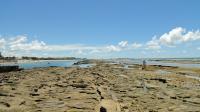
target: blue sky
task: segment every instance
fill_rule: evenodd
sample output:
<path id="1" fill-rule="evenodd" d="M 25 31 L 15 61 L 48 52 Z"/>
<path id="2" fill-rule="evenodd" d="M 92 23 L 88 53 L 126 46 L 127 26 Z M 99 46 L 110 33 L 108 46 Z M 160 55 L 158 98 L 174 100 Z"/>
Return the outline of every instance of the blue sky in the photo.
<path id="1" fill-rule="evenodd" d="M 130 57 L 132 58 L 155 57 L 200 57 L 200 35 L 199 31 L 200 25 L 200 17 L 199 10 L 200 0 L 184 0 L 186 1 L 178 0 L 102 0 L 23 0 L 0 0 L 0 47 L 4 55 L 13 55 L 20 56 L 24 55 L 43 56 L 70 56 L 94 58 Z"/>

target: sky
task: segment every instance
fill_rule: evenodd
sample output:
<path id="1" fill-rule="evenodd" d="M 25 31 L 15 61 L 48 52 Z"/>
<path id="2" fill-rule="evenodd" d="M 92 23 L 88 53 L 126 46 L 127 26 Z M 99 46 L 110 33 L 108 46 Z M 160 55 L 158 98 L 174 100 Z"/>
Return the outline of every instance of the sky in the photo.
<path id="1" fill-rule="evenodd" d="M 200 13 L 199 15 L 200 7 L 200 0 L 119 0 L 42 0 L 0 0 L 0 50 L 4 56 L 35 56 L 44 57 L 57 56 L 55 57 L 71 56 L 85 58 L 164 58 L 187 57 L 200 57 Z"/>

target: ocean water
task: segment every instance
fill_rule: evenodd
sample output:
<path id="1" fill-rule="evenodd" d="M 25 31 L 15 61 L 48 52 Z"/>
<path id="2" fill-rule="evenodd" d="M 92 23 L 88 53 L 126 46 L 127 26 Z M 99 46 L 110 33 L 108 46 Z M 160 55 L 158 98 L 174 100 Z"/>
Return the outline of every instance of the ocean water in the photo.
<path id="1" fill-rule="evenodd" d="M 53 66 L 64 67 L 71 67 L 76 65 L 72 65 L 75 63 L 81 60 L 40 60 L 38 61 L 30 61 L 19 63 L 14 64 L 14 65 L 17 65 L 21 68 L 25 69 L 29 69 L 41 67 L 49 67 Z M 190 64 L 174 63 L 167 62 L 153 61 L 148 61 L 147 59 L 147 65 L 158 65 L 169 66 L 173 66 L 189 68 L 200 68 L 200 64 Z M 117 64 L 119 63 L 125 65 L 125 68 L 128 68 L 128 65 L 135 64 L 142 64 L 143 59 L 114 59 L 110 60 L 105 60 L 112 64 L 113 62 L 113 64 Z M 82 64 L 77 66 L 84 68 L 90 67 L 95 65 L 92 64 Z M 2 64 L 1 66 L 7 65 L 8 64 Z M 13 65 L 13 64 L 9 64 L 9 65 Z"/>
<path id="2" fill-rule="evenodd" d="M 29 62 L 20 63 L 16 64 L 20 66 L 18 67 L 25 69 L 29 69 L 43 67 L 60 66 L 58 67 L 69 67 L 73 65 L 74 63 L 78 61 L 79 60 L 45 60 L 43 61 Z"/>
<path id="3" fill-rule="evenodd" d="M 3 64 L 0 66 L 6 66 L 4 65 L 8 66 L 17 65 L 21 68 L 26 69 L 38 68 L 45 67 L 50 67 L 54 66 L 59 67 L 77 67 L 86 68 L 94 66 L 94 64 L 85 64 L 75 65 L 73 64 L 77 62 L 80 60 L 41 60 L 37 61 L 32 61 L 22 62 L 10 64 Z"/>
<path id="4" fill-rule="evenodd" d="M 172 66 L 177 67 L 175 66 L 179 67 L 190 68 L 200 68 L 200 64 L 189 64 L 177 63 L 163 62 L 149 61 L 146 62 L 150 65 L 159 65 L 168 66 Z"/>
<path id="5" fill-rule="evenodd" d="M 190 64 L 176 63 L 165 62 L 157 61 L 152 61 L 147 59 L 146 64 L 149 65 L 159 65 L 168 66 L 172 66 L 176 67 L 177 65 L 177 67 L 192 68 L 200 68 L 200 64 L 196 64 L 192 63 Z M 110 59 L 112 60 L 107 60 L 113 63 L 128 64 L 126 65 L 135 64 L 142 64 L 143 63 L 143 59 Z M 179 60 L 181 60 L 180 58 Z"/>

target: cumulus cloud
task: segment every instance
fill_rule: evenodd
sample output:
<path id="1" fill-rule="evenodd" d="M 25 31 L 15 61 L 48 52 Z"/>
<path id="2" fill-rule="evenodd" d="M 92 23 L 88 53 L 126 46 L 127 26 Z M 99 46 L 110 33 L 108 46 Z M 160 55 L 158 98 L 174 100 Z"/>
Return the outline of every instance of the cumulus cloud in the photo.
<path id="1" fill-rule="evenodd" d="M 0 39 L 0 48 L 4 48 L 6 43 L 5 39 L 1 38 L 3 39 Z"/>
<path id="2" fill-rule="evenodd" d="M 121 48 L 117 46 L 111 45 L 110 45 L 106 47 L 105 51 L 113 52 L 114 50 L 114 52 L 117 51 L 117 52 L 122 50 L 121 49 Z"/>
<path id="3" fill-rule="evenodd" d="M 149 41 L 145 44 L 147 45 L 147 49 L 160 49 L 162 45 L 165 46 L 170 47 L 174 47 L 178 44 L 184 43 L 192 41 L 200 40 L 200 32 L 199 30 L 193 31 L 188 31 L 185 29 L 181 27 L 178 27 L 173 29 L 167 33 L 165 33 L 158 38 L 155 37 L 151 38 L 153 39 Z"/>
<path id="4" fill-rule="evenodd" d="M 0 46 L 1 52 L 5 53 L 6 54 L 11 54 L 16 55 L 22 53 L 29 53 L 33 54 L 33 52 L 32 51 L 41 53 L 42 54 L 46 53 L 51 54 L 50 52 L 55 52 L 53 53 L 62 52 L 69 52 L 67 53 L 72 52 L 72 54 L 86 54 L 100 54 L 116 52 L 121 52 L 133 50 L 138 49 L 145 50 L 155 50 L 160 52 L 161 48 L 168 47 L 174 47 L 179 44 L 193 41 L 200 40 L 200 32 L 199 30 L 193 31 L 188 31 L 185 29 L 181 27 L 177 27 L 166 33 L 158 37 L 154 36 L 150 41 L 144 42 L 144 44 L 138 43 L 135 42 L 131 43 L 125 40 L 115 44 L 105 45 L 93 46 L 82 44 L 78 44 L 54 45 L 50 45 L 45 43 L 45 42 L 37 40 L 29 40 L 27 36 L 21 35 L 14 37 L 11 38 L 7 37 L 3 38 L 1 35 L 0 42 Z M 200 47 L 196 49 L 200 50 Z"/>
<path id="5" fill-rule="evenodd" d="M 9 44 L 14 45 L 15 44 L 19 44 L 23 43 L 27 41 L 27 37 L 22 35 L 21 35 L 14 37 L 10 39 L 8 40 L 10 40 L 9 43 Z"/>
<path id="6" fill-rule="evenodd" d="M 35 40 L 30 42 L 27 42 L 27 37 L 25 36 L 18 36 L 15 38 L 10 39 L 10 42 L 8 42 L 9 47 L 11 51 L 27 51 L 40 50 L 38 51 L 42 50 L 46 50 L 48 48 L 44 42 L 42 41 Z"/>
<path id="7" fill-rule="evenodd" d="M 130 44 L 129 46 L 128 41 L 122 41 L 117 44 L 119 45 L 110 45 L 106 47 L 106 50 L 109 52 L 117 52 L 125 50 L 131 50 L 136 49 L 142 47 L 142 44 L 136 43 Z"/>
<path id="8" fill-rule="evenodd" d="M 133 43 L 131 46 L 131 48 L 136 49 L 142 47 L 144 45 L 137 43 Z"/>
<path id="9" fill-rule="evenodd" d="M 156 37 L 155 35 L 150 42 L 149 40 L 146 44 L 147 48 L 146 46 L 146 49 L 151 49 L 156 50 L 161 49 L 161 46 L 159 45 L 159 41 Z"/>
<path id="10" fill-rule="evenodd" d="M 174 45 L 180 43 L 187 42 L 191 41 L 200 40 L 200 32 L 199 30 L 193 31 L 188 31 L 185 29 L 181 27 L 178 27 L 173 29 L 168 33 L 166 33 L 161 36 L 159 40 L 161 44 L 167 45 L 171 46 L 169 45 Z"/>
<path id="11" fill-rule="evenodd" d="M 127 47 L 128 45 L 128 41 L 122 41 L 117 44 L 121 47 Z"/>
<path id="12" fill-rule="evenodd" d="M 172 46 L 183 41 L 184 39 L 183 33 L 187 32 L 186 31 L 186 30 L 180 27 L 173 29 L 168 33 L 163 34 L 160 38 L 159 40 L 161 44 L 167 45 L 168 46 Z"/>
<path id="13" fill-rule="evenodd" d="M 27 36 L 21 35 L 17 36 L 12 38 L 6 37 L 7 39 L 4 38 L 0 39 L 0 48 L 1 48 L 5 47 L 4 51 L 0 51 L 2 52 L 6 55 L 9 56 L 13 55 L 18 56 L 18 54 L 22 54 L 20 55 L 27 54 L 34 54 L 34 52 L 41 52 L 41 54 L 53 52 L 70 52 L 73 54 L 89 54 L 102 53 L 119 52 L 125 50 L 129 50 L 133 48 L 135 49 L 140 47 L 143 45 L 136 43 L 134 43 L 131 45 L 128 44 L 128 41 L 122 41 L 117 44 L 113 45 L 106 45 L 96 46 L 92 46 L 81 44 L 75 44 L 57 45 L 49 45 L 42 41 L 36 40 L 34 40 L 30 41 Z"/>
<path id="14" fill-rule="evenodd" d="M 50 51 L 62 51 L 77 50 L 77 49 L 80 50 L 94 50 L 98 48 L 94 46 L 88 46 L 81 44 L 72 44 L 70 45 L 47 45 L 48 48 L 45 50 Z"/>

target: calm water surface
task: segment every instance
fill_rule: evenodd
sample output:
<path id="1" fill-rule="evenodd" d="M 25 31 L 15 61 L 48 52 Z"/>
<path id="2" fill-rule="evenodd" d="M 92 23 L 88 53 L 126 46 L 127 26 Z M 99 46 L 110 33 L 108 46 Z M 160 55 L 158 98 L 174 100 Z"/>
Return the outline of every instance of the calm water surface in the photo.
<path id="1" fill-rule="evenodd" d="M 77 67 L 86 68 L 94 66 L 94 64 L 87 64 L 73 65 L 75 63 L 81 60 L 40 60 L 38 61 L 33 61 L 21 62 L 13 64 L 1 64 L 1 66 L 6 66 L 4 65 L 8 66 L 17 65 L 21 68 L 26 69 L 38 68 L 43 67 L 50 67 L 54 66 L 59 67 Z"/>
<path id="2" fill-rule="evenodd" d="M 28 69 L 42 67 L 49 67 L 53 66 L 66 67 L 70 67 L 74 66 L 73 64 L 81 60 L 41 60 L 37 61 L 30 61 L 16 64 L 21 68 Z M 147 61 L 147 64 L 150 65 L 156 65 L 171 66 L 175 66 L 189 68 L 200 68 L 200 64 L 189 64 L 175 63 L 171 63 L 155 61 Z M 133 64 L 142 64 L 142 61 L 144 60 L 138 59 L 139 60 L 133 59 L 122 59 L 124 60 L 118 59 L 113 59 L 111 60 L 106 60 L 110 62 L 110 63 L 117 64 L 117 63 L 124 64 L 126 69 L 127 68 L 129 68 L 126 66 Z M 94 66 L 93 64 L 82 64 L 77 66 L 84 68 Z"/>
<path id="3" fill-rule="evenodd" d="M 189 64 L 177 63 L 164 62 L 156 61 L 148 61 L 147 59 L 146 63 L 147 61 L 147 65 L 157 65 L 170 66 L 174 66 L 188 68 L 200 68 L 200 64 L 191 64 L 193 63 Z M 141 59 L 117 59 L 115 60 L 114 58 L 113 60 L 109 60 L 109 61 L 117 63 L 126 64 L 142 64 L 143 60 Z"/>
<path id="4" fill-rule="evenodd" d="M 20 68 L 28 69 L 42 67 L 49 67 L 54 66 L 65 67 L 69 67 L 73 65 L 74 63 L 78 61 L 79 60 L 46 60 L 42 61 L 43 60 L 36 62 L 28 62 L 20 63 L 18 64 Z"/>

